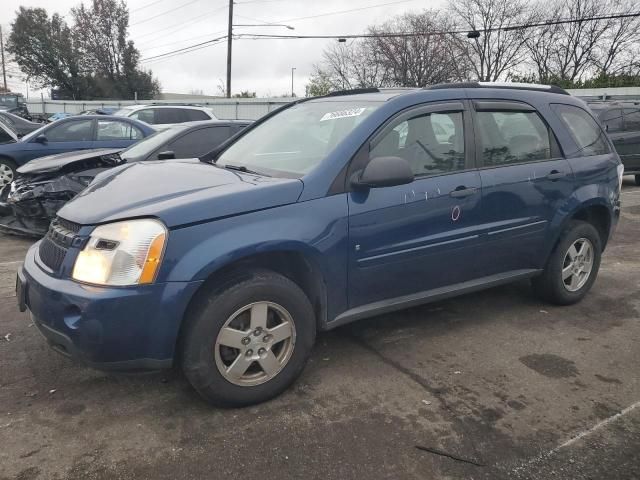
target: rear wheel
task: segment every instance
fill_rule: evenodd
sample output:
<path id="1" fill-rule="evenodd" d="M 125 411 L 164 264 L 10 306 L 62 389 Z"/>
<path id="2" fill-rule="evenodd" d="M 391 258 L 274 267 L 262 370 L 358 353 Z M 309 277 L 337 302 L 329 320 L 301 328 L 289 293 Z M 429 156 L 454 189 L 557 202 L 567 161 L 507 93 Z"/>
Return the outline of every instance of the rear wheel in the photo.
<path id="1" fill-rule="evenodd" d="M 590 223 L 579 221 L 572 221 L 566 229 L 552 254 L 542 275 L 532 280 L 534 290 L 538 296 L 547 301 L 560 305 L 568 305 L 580 301 L 587 293 L 595 281 L 600 266 L 602 243 L 598 232 Z"/>
<path id="2" fill-rule="evenodd" d="M 6 158 L 0 158 L 0 189 L 9 184 L 15 179 L 17 167 L 13 161 Z"/>
<path id="3" fill-rule="evenodd" d="M 201 298 L 190 317 L 184 334 L 182 364 L 184 372 L 192 385 L 207 400 L 214 405 L 240 407 L 265 401 L 284 391 L 298 376 L 306 364 L 315 339 L 315 318 L 310 302 L 302 290 L 294 283 L 285 277 L 270 271 L 259 271 L 235 278 Z"/>

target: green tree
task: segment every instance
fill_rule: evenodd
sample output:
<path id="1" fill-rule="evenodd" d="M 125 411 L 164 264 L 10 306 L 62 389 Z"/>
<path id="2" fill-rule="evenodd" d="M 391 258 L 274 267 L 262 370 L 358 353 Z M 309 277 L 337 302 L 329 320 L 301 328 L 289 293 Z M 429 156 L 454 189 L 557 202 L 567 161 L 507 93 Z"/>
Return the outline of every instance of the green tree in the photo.
<path id="1" fill-rule="evenodd" d="M 20 8 L 13 23 L 8 48 L 22 71 L 39 87 L 49 87 L 59 89 L 62 95 L 75 99 L 118 98 L 133 99 L 137 91 L 138 98 L 152 98 L 160 89 L 158 81 L 148 72 L 140 69 L 140 55 L 133 42 L 127 39 L 129 18 L 128 10 L 122 0 L 93 0 L 89 7 L 82 4 L 71 11 L 74 22 L 70 27 L 59 14 L 54 14 L 49 18 L 46 11 L 40 8 Z"/>

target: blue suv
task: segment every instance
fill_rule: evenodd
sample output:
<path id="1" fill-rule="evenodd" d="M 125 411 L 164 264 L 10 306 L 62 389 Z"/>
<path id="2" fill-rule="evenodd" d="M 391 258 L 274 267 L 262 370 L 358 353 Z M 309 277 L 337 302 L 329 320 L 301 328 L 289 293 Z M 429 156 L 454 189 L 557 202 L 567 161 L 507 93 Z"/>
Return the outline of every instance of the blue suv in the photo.
<path id="1" fill-rule="evenodd" d="M 618 220 L 622 165 L 606 135 L 585 104 L 556 87 L 469 83 L 408 90 L 358 90 L 297 101 L 272 113 L 202 159 L 130 163 L 100 174 L 86 190 L 61 209 L 45 238 L 30 249 L 16 281 L 20 309 L 29 309 L 34 322 L 55 349 L 97 368 L 127 370 L 157 369 L 180 365 L 193 386 L 211 403 L 237 407 L 267 400 L 285 390 L 301 372 L 311 352 L 317 330 L 328 330 L 352 321 L 522 279 L 531 279 L 535 293 L 554 304 L 569 305 L 583 298 L 596 279 L 602 253 Z"/>

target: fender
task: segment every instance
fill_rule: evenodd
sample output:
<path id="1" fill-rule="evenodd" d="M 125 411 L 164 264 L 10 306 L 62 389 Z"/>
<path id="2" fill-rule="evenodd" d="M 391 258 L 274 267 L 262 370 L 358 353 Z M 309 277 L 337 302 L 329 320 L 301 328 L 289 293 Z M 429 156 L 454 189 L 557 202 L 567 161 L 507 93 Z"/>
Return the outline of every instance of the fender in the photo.
<path id="1" fill-rule="evenodd" d="M 560 239 L 560 236 L 570 222 L 580 210 L 594 206 L 598 206 L 605 207 L 609 213 L 611 223 L 610 224 L 610 229 L 613 224 L 614 210 L 615 206 L 612 203 L 609 196 L 603 196 L 603 192 L 602 185 L 588 184 L 577 188 L 563 205 L 555 214 L 549 225 L 549 233 L 552 237 L 552 241 L 546 243 L 546 245 L 543 258 L 548 258 Z M 607 239 L 603 239 L 603 245 L 606 244 Z"/>
<path id="2" fill-rule="evenodd" d="M 319 269 L 326 285 L 328 299 L 327 318 L 332 318 L 347 308 L 347 279 L 348 209 L 346 195 L 342 194 L 227 218 L 201 224 L 171 230 L 158 281 L 162 282 L 183 281 L 205 281 L 221 269 L 254 255 L 275 252 L 298 252 Z"/>

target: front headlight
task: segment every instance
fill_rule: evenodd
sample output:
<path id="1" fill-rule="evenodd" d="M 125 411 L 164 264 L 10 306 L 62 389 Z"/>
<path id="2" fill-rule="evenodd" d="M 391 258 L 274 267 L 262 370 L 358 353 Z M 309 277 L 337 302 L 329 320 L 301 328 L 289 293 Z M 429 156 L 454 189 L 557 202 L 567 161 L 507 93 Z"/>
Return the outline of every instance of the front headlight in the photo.
<path id="1" fill-rule="evenodd" d="M 75 261 L 72 278 L 78 281 L 100 285 L 121 286 L 153 283 L 159 269 L 167 238 L 167 229 L 161 221 L 150 219 L 140 219 L 113 223 L 99 226 L 94 229 L 88 242 Z"/>

